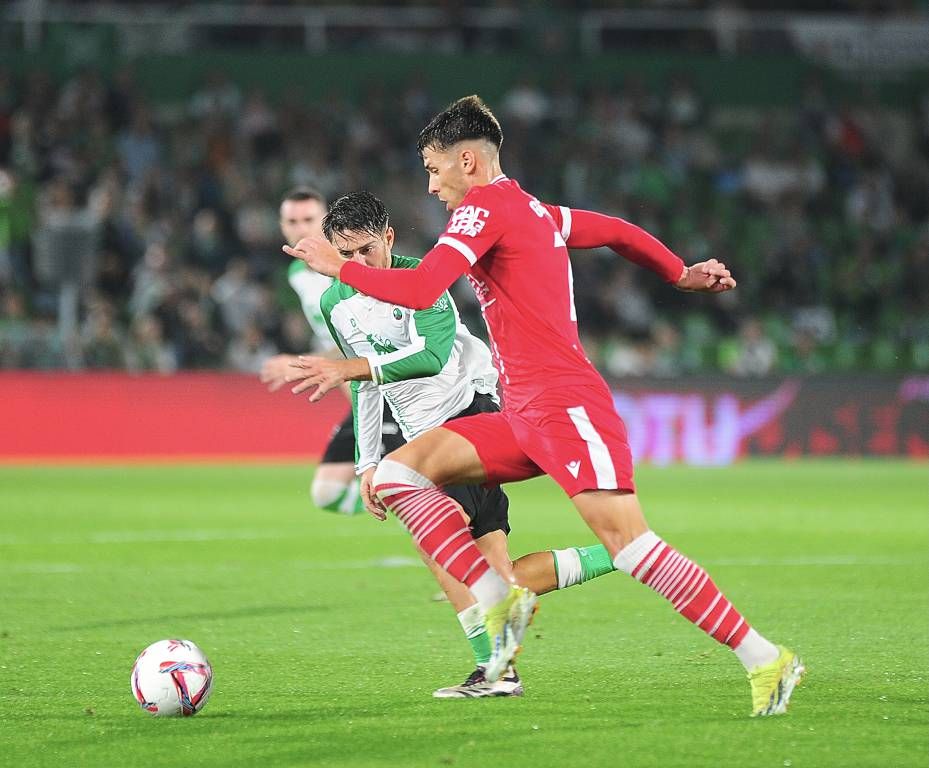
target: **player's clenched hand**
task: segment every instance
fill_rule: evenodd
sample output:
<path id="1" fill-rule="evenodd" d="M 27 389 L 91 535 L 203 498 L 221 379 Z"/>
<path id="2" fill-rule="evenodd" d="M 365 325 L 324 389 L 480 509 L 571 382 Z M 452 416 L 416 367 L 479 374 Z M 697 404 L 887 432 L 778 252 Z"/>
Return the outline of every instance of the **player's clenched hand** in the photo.
<path id="1" fill-rule="evenodd" d="M 279 354 L 271 357 L 264 361 L 260 370 L 259 377 L 260 381 L 267 385 L 269 391 L 273 392 L 276 391 L 287 382 L 286 376 L 290 372 L 289 367 L 298 360 L 296 355 Z"/>
<path id="2" fill-rule="evenodd" d="M 332 277 L 337 277 L 341 268 L 345 261 L 328 241 L 319 237 L 312 236 L 300 239 L 295 246 L 284 245 L 282 249 L 285 253 L 306 263 L 309 268 L 321 274 Z"/>
<path id="3" fill-rule="evenodd" d="M 362 473 L 360 481 L 360 492 L 363 504 L 368 511 L 376 518 L 382 521 L 387 519 L 386 508 L 373 490 L 372 480 L 376 467 L 370 467 Z"/>
<path id="4" fill-rule="evenodd" d="M 329 391 L 340 386 L 347 380 L 343 370 L 346 360 L 336 360 L 315 356 L 299 356 L 288 367 L 286 381 L 290 383 L 301 382 L 291 389 L 293 394 L 300 394 L 314 387 L 317 389 L 309 397 L 310 402 L 317 402 Z"/>
<path id="5" fill-rule="evenodd" d="M 725 264 L 715 259 L 711 259 L 684 268 L 684 272 L 676 284 L 677 288 L 684 291 L 719 292 L 730 290 L 736 287 L 736 282 Z"/>

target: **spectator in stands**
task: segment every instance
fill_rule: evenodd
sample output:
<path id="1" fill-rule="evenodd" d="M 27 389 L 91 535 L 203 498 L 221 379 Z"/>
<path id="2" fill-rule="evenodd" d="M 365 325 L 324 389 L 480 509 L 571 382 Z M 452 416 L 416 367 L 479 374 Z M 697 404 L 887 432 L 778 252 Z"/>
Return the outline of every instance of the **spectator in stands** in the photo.
<path id="1" fill-rule="evenodd" d="M 202 304 L 190 298 L 185 298 L 179 303 L 178 310 L 179 325 L 175 338 L 175 345 L 177 350 L 180 367 L 198 369 L 219 367 L 224 361 L 224 339 L 213 327 L 211 320 Z"/>
<path id="2" fill-rule="evenodd" d="M 136 318 L 132 324 L 131 335 L 125 351 L 127 369 L 134 372 L 154 372 L 169 375 L 177 370 L 177 357 L 173 349 L 165 340 L 161 321 L 153 315 L 143 315 Z"/>
<path id="3" fill-rule="evenodd" d="M 227 362 L 230 368 L 240 372 L 258 374 L 264 361 L 278 353 L 277 347 L 265 338 L 260 328 L 254 323 L 249 323 L 232 342 L 229 347 L 227 355 Z"/>
<path id="4" fill-rule="evenodd" d="M 261 337 L 286 350 L 302 351 L 298 323 L 272 314 L 272 292 L 283 280 L 273 213 L 264 203 L 295 183 L 310 183 L 331 194 L 363 186 L 378 190 L 408 226 L 396 233 L 401 252 L 423 253 L 448 219 L 443 207 L 422 201 L 422 173 L 408 144 L 410 130 L 436 107 L 421 75 L 389 93 L 375 87 L 353 104 L 339 91 L 317 103 L 292 90 L 275 102 L 259 89 L 243 94 L 226 76 L 212 73 L 180 109 L 162 109 L 124 69 L 110 81 L 86 69 L 58 84 L 41 71 L 18 77 L 0 72 L 0 285 L 7 333 L 0 343 L 0 365 L 128 365 L 136 369 L 239 365 Z M 929 368 L 929 314 L 924 296 L 929 295 L 929 101 L 892 114 L 876 101 L 852 106 L 834 103 L 820 78 L 807 81 L 797 114 L 746 107 L 734 110 L 706 99 L 688 73 L 672 75 L 664 88 L 645 88 L 633 72 L 618 85 L 607 79 L 580 85 L 565 71 L 552 84 L 530 76 L 505 89 L 499 106 L 512 115 L 514 131 L 504 147 L 510 172 L 549 199 L 624 215 L 667 238 L 681 254 L 723 257 L 740 269 L 739 313 L 766 320 L 788 305 L 831 310 L 834 328 L 828 340 L 807 327 L 795 333 L 782 315 L 783 333 L 763 334 L 751 318 L 737 332 L 727 327 L 717 298 L 685 307 L 667 303 L 647 276 L 627 273 L 620 261 L 585 253 L 598 267 L 576 275 L 575 296 L 582 331 L 602 366 L 639 375 L 674 375 L 723 367 L 744 376 L 786 370 L 818 370 L 840 358 L 845 366 L 875 367 L 879 360 Z M 60 336 L 69 324 L 58 316 L 62 257 L 79 266 L 76 326 L 84 330 L 80 339 Z M 74 259 L 77 230 L 87 255 Z M 477 314 L 472 299 L 464 299 L 460 311 Z M 361 171 L 364 158 L 375 158 L 371 173 Z"/>
<path id="5" fill-rule="evenodd" d="M 81 353 L 84 366 L 91 369 L 119 370 L 126 368 L 125 345 L 121 330 L 115 324 L 115 309 L 106 299 L 98 298 L 92 302 L 81 332 Z"/>
<path id="6" fill-rule="evenodd" d="M 773 372 L 778 360 L 778 351 L 776 345 L 765 333 L 763 326 L 757 318 L 748 318 L 742 322 L 739 331 L 739 336 L 731 359 L 724 362 L 724 369 L 729 373 L 743 377 L 756 377 L 767 376 Z"/>
<path id="7" fill-rule="evenodd" d="M 162 145 L 153 128 L 150 115 L 145 108 L 138 107 L 134 113 L 131 125 L 119 135 L 116 144 L 122 167 L 128 178 L 130 185 L 141 183 L 158 164 L 162 155 Z"/>

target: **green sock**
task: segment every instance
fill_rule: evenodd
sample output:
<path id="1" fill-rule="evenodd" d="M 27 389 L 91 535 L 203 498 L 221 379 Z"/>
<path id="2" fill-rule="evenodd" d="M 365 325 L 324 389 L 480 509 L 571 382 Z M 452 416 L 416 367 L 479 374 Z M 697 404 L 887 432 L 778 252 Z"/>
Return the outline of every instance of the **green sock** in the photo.
<path id="1" fill-rule="evenodd" d="M 491 653 L 490 641 L 484 623 L 483 614 L 478 604 L 474 604 L 458 613 L 458 618 L 465 635 L 471 646 L 476 665 L 486 665 L 490 659 Z"/>
<path id="2" fill-rule="evenodd" d="M 613 562 L 606 548 L 602 544 L 592 545 L 593 546 L 575 548 L 580 558 L 582 573 L 581 583 L 616 570 Z"/>
<path id="3" fill-rule="evenodd" d="M 601 544 L 584 547 L 578 547 L 562 550 L 551 550 L 554 560 L 559 589 L 579 584 L 614 571 L 615 567 L 605 547 Z"/>

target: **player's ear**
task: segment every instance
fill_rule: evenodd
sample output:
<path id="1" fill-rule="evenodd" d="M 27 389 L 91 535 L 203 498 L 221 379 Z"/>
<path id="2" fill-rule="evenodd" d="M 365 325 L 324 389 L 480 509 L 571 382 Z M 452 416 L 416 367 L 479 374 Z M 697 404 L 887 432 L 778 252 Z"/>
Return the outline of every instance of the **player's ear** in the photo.
<path id="1" fill-rule="evenodd" d="M 394 242 L 395 238 L 395 233 L 392 227 L 388 226 L 386 230 L 384 235 L 386 247 L 388 251 L 390 251 Z"/>
<path id="2" fill-rule="evenodd" d="M 477 163 L 476 152 L 471 148 L 463 148 L 459 155 L 459 166 L 467 176 L 475 171 Z"/>

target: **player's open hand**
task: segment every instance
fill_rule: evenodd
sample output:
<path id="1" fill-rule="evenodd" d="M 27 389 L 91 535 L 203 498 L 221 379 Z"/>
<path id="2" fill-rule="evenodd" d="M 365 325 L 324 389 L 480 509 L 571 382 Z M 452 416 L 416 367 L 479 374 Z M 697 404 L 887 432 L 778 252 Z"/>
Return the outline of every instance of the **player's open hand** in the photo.
<path id="1" fill-rule="evenodd" d="M 363 504 L 368 511 L 376 518 L 381 521 L 386 520 L 387 514 L 387 510 L 383 503 L 373 490 L 373 477 L 376 467 L 370 467 L 362 473 L 360 480 L 360 492 Z"/>
<path id="2" fill-rule="evenodd" d="M 685 268 L 681 278 L 677 281 L 676 286 L 679 290 L 716 293 L 730 290 L 736 287 L 736 282 L 725 264 L 715 259 L 710 259 Z"/>
<path id="3" fill-rule="evenodd" d="M 319 237 L 311 236 L 300 239 L 294 247 L 283 245 L 283 252 L 306 263 L 309 268 L 321 274 L 332 277 L 337 277 L 342 266 L 346 263 L 337 250 L 326 240 Z"/>
<path id="4" fill-rule="evenodd" d="M 300 355 L 288 367 L 286 378 L 287 383 L 300 382 L 290 390 L 295 394 L 300 394 L 315 387 L 315 391 L 309 397 L 309 402 L 317 402 L 323 398 L 327 392 L 340 386 L 346 381 L 343 369 L 345 360 L 337 360 L 316 356 L 306 356 Z"/>
<path id="5" fill-rule="evenodd" d="M 286 377 L 290 371 L 290 366 L 298 360 L 296 355 L 280 354 L 271 357 L 264 361 L 259 372 L 259 379 L 262 383 L 267 385 L 268 390 L 272 392 L 276 391 L 282 387 L 287 381 Z"/>

